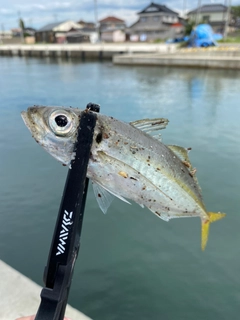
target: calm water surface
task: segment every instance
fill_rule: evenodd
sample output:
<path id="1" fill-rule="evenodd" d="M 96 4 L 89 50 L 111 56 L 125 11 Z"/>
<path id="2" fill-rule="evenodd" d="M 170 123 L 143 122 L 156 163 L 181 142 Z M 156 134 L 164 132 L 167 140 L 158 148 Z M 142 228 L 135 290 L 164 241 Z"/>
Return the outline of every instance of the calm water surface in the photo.
<path id="1" fill-rule="evenodd" d="M 20 118 L 20 111 L 33 104 L 70 106 L 84 108 L 89 101 L 101 104 L 101 112 L 125 121 L 130 121 L 147 117 L 167 117 L 170 121 L 167 129 L 163 131 L 163 142 L 171 144 L 177 144 L 192 148 L 190 155 L 193 164 L 196 168 L 206 206 L 209 211 L 220 211 L 228 213 L 226 218 L 212 225 L 208 245 L 204 254 L 200 249 L 200 219 L 175 219 L 168 223 L 159 219 L 146 209 L 141 209 L 136 203 L 130 206 L 117 200 L 113 202 L 107 215 L 103 215 L 98 207 L 90 187 L 86 208 L 80 253 L 76 264 L 69 302 L 92 318 L 102 320 L 138 319 L 203 320 L 239 319 L 240 305 L 240 210 L 239 206 L 240 176 L 240 106 L 240 72 L 236 71 L 134 67 L 117 67 L 109 63 L 88 62 L 80 63 L 65 61 L 0 57 L 0 119 L 1 123 L 0 148 L 0 258 L 42 286 L 43 269 L 45 265 L 67 171 L 36 144 Z"/>

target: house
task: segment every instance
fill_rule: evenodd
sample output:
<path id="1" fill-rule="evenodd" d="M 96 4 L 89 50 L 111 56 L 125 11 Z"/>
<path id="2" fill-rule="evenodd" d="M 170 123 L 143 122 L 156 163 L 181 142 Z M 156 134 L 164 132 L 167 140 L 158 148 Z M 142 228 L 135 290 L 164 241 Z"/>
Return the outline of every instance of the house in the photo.
<path id="1" fill-rule="evenodd" d="M 21 32 L 22 32 L 21 28 L 15 28 L 11 29 L 12 36 L 15 37 L 21 37 Z"/>
<path id="2" fill-rule="evenodd" d="M 35 35 L 36 41 L 37 42 L 58 43 L 62 43 L 66 41 L 66 33 L 70 31 L 78 30 L 82 28 L 79 24 L 73 21 L 69 20 L 70 21 L 64 21 L 52 23 L 46 25 L 40 29 L 36 31 Z"/>
<path id="3" fill-rule="evenodd" d="M 29 27 L 25 27 L 24 30 L 24 40 L 25 44 L 34 44 L 35 42 L 35 37 L 36 29 Z"/>
<path id="4" fill-rule="evenodd" d="M 124 30 L 126 26 L 124 20 L 118 18 L 113 16 L 109 16 L 101 20 L 99 20 L 99 28 L 100 32 L 106 30 L 119 29 Z"/>
<path id="5" fill-rule="evenodd" d="M 24 35 L 26 36 L 30 36 L 34 37 L 35 35 L 36 29 L 35 29 L 31 27 L 25 27 L 24 30 Z"/>
<path id="6" fill-rule="evenodd" d="M 70 31 L 66 33 L 66 42 L 69 43 L 78 43 L 85 42 L 96 43 L 98 40 L 98 34 L 95 28 L 90 28 L 84 27 L 82 28 L 74 31 Z"/>
<path id="7" fill-rule="evenodd" d="M 145 8 L 142 11 L 138 12 L 139 18 L 133 25 L 129 27 L 128 31 L 130 40 L 150 41 L 158 39 L 165 39 L 170 37 L 181 36 L 184 30 L 184 26 L 181 22 L 178 13 L 163 5 L 152 2 Z"/>
<path id="8" fill-rule="evenodd" d="M 81 20 L 77 22 L 78 24 L 82 26 L 82 28 L 95 29 L 96 28 L 95 24 L 91 22 L 87 22 L 83 20 Z"/>
<path id="9" fill-rule="evenodd" d="M 6 31 L 2 30 L 0 30 L 0 40 L 7 39 L 12 39 L 13 37 L 13 31 L 11 30 Z"/>
<path id="10" fill-rule="evenodd" d="M 101 41 L 108 42 L 124 42 L 126 39 L 126 35 L 124 30 L 113 30 L 109 29 L 111 30 L 105 30 L 100 33 Z"/>
<path id="11" fill-rule="evenodd" d="M 90 42 L 90 38 L 89 35 L 85 35 L 85 34 L 81 32 L 83 31 L 69 31 L 66 35 L 66 43 L 88 43 Z"/>
<path id="12" fill-rule="evenodd" d="M 224 5 L 220 4 L 209 4 L 207 5 L 203 5 L 193 10 L 188 12 L 187 16 L 188 16 L 189 21 L 193 21 L 197 24 L 202 23 L 206 23 L 210 24 L 214 31 L 217 32 L 223 33 L 224 31 L 225 26 L 228 13 L 228 7 Z"/>
<path id="13" fill-rule="evenodd" d="M 99 29 L 100 37 L 101 41 L 112 42 L 124 42 L 126 38 L 125 33 L 126 25 L 124 21 L 124 20 L 118 18 L 113 16 L 109 16 L 99 21 Z"/>

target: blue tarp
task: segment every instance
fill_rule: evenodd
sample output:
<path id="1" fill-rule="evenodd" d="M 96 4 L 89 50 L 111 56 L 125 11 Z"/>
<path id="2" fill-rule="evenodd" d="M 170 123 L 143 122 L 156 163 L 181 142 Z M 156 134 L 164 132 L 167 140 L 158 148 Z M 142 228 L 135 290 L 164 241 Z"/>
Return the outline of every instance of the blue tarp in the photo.
<path id="1" fill-rule="evenodd" d="M 189 37 L 188 44 L 189 47 L 204 47 L 213 46 L 217 45 L 216 40 L 218 40 L 222 39 L 222 35 L 220 34 L 215 34 L 212 29 L 210 25 L 206 24 L 199 24 L 201 25 L 197 25 L 192 31 Z"/>
<path id="2" fill-rule="evenodd" d="M 214 33 L 210 25 L 206 24 L 200 24 L 195 27 L 194 28 L 191 33 L 190 36 L 181 37 L 167 40 L 166 43 L 176 43 L 185 41 L 188 45 L 188 47 L 201 47 L 216 46 L 217 42 L 216 41 L 221 39 L 223 38 L 221 34 L 218 34 Z"/>

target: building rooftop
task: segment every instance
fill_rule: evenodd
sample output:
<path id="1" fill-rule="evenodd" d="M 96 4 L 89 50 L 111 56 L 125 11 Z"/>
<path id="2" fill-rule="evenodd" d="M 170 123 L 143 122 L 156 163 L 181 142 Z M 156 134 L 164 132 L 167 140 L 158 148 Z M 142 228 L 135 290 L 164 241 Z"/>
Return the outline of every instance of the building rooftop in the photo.
<path id="1" fill-rule="evenodd" d="M 102 22 L 120 22 L 124 23 L 124 20 L 117 18 L 113 16 L 109 16 L 101 20 L 99 20 L 100 24 Z"/>
<path id="2" fill-rule="evenodd" d="M 92 22 L 87 22 L 81 19 L 81 20 L 77 22 L 78 24 L 86 26 L 90 28 L 95 28 L 95 24 Z"/>
<path id="3" fill-rule="evenodd" d="M 36 30 L 41 32 L 44 31 L 50 31 L 54 29 L 52 28 L 54 28 L 67 21 L 65 19 L 64 21 L 60 21 L 48 24 L 44 26 L 38 30 Z"/>
<path id="4" fill-rule="evenodd" d="M 197 8 L 193 10 L 188 12 L 188 14 L 196 13 L 199 12 L 203 13 L 218 12 L 224 12 L 228 10 L 227 6 L 220 4 L 210 4 L 208 5 L 203 5 L 199 8 Z"/>
<path id="5" fill-rule="evenodd" d="M 174 14 L 178 15 L 178 13 L 170 9 L 164 5 L 156 4 L 158 3 L 151 2 L 146 8 L 139 12 L 138 13 L 138 14 L 145 13 L 161 12 Z"/>

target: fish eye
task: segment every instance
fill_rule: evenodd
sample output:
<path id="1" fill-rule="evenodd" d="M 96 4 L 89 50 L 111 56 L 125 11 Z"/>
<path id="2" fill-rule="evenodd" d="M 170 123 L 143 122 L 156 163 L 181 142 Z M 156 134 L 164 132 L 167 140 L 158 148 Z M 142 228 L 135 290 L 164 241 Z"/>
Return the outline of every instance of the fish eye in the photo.
<path id="1" fill-rule="evenodd" d="M 48 122 L 49 122 L 49 125 L 54 134 L 58 136 L 69 136 L 76 128 L 75 124 L 74 117 L 71 113 L 65 110 L 55 110 L 50 114 Z"/>
<path id="2" fill-rule="evenodd" d="M 64 115 L 59 115 L 55 117 L 55 121 L 58 126 L 60 127 L 64 127 L 68 124 L 68 120 L 66 116 Z"/>

